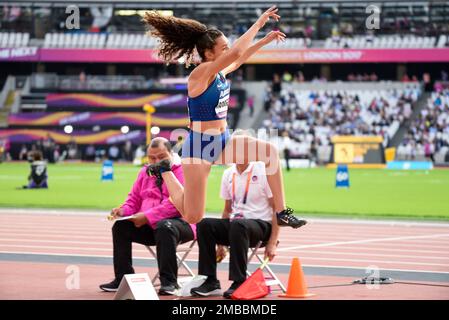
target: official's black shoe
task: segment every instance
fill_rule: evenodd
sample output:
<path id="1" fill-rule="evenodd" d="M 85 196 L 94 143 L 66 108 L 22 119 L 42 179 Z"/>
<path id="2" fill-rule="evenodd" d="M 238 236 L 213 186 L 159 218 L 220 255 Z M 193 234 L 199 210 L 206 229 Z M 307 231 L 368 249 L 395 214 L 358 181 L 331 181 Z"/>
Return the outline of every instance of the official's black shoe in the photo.
<path id="1" fill-rule="evenodd" d="M 109 292 L 115 292 L 117 291 L 120 284 L 120 281 L 116 279 L 115 278 L 112 282 L 100 285 L 99 287 L 104 291 Z"/>
<path id="2" fill-rule="evenodd" d="M 159 295 L 175 295 L 177 289 L 179 289 L 179 286 L 176 284 L 170 284 L 166 285 L 161 285 L 160 289 L 159 290 Z"/>
<path id="3" fill-rule="evenodd" d="M 306 224 L 308 222 L 305 220 L 296 218 L 293 214 L 293 210 L 291 208 L 287 208 L 282 211 L 278 213 L 277 214 L 277 222 L 279 226 L 289 226 L 296 229 Z"/>
<path id="4" fill-rule="evenodd" d="M 194 288 L 191 289 L 191 294 L 194 296 L 206 296 L 217 295 L 221 295 L 221 289 L 220 282 L 217 280 L 208 278 L 201 286 Z"/>
<path id="5" fill-rule="evenodd" d="M 224 292 L 223 295 L 224 298 L 231 299 L 231 297 L 235 290 L 239 289 L 237 288 L 244 282 L 238 282 L 234 281 L 229 288 L 229 289 Z"/>

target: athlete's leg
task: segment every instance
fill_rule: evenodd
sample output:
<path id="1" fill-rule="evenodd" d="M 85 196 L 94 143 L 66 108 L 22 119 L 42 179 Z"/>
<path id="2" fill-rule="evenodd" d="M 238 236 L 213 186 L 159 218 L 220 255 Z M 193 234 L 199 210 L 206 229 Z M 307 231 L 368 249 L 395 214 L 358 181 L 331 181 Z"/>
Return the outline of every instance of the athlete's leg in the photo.
<path id="1" fill-rule="evenodd" d="M 274 208 L 276 212 L 281 212 L 286 208 L 285 201 L 285 196 L 283 182 L 283 178 L 278 151 L 275 146 L 268 142 L 248 136 L 234 135 L 226 145 L 218 160 L 213 164 L 222 164 L 237 163 L 241 164 L 256 161 L 261 161 L 265 163 L 268 183 L 269 183 L 273 196 Z"/>
<path id="2" fill-rule="evenodd" d="M 199 159 L 186 158 L 182 160 L 182 164 L 184 180 L 184 186 L 182 185 L 171 171 L 163 172 L 162 176 L 166 184 L 172 201 L 174 205 L 182 215 L 185 220 L 190 223 L 197 223 L 204 217 L 205 209 L 207 182 L 208 176 L 210 172 L 211 163 L 207 161 L 203 161 Z"/>

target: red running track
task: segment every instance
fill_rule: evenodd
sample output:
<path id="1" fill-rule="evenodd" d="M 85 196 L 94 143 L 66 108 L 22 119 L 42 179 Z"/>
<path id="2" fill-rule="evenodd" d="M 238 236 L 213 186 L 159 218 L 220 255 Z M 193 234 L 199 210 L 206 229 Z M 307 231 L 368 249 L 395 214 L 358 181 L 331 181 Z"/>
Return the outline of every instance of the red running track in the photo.
<path id="1" fill-rule="evenodd" d="M 331 283 L 349 283 L 354 278 L 342 277 L 333 277 L 332 273 L 326 274 L 327 268 L 358 269 L 375 268 L 423 274 L 434 273 L 446 278 L 443 284 L 449 285 L 449 223 L 433 223 L 312 219 L 307 225 L 300 229 L 282 228 L 277 256 L 271 265 L 283 267 L 280 277 L 286 285 L 288 277 L 287 268 L 290 264 L 292 257 L 299 257 L 304 268 L 322 268 L 324 274 L 307 276 L 314 281 L 310 285 L 319 285 Z M 111 222 L 96 213 L 88 214 L 54 213 L 46 213 L 41 211 L 27 212 L 16 212 L 3 209 L 0 213 L 0 254 L 10 254 L 39 256 L 48 255 L 65 257 L 80 256 L 87 258 L 97 258 L 112 257 Z M 423 294 L 427 289 L 429 299 L 449 298 L 449 287 L 419 286 L 420 298 L 426 298 Z M 107 280 L 112 276 L 112 267 L 104 266 L 85 266 L 93 271 L 91 282 L 95 283 Z M 8 261 L 2 262 L 1 273 L 11 270 L 27 274 L 28 266 L 31 262 Z M 16 274 L 7 275 L 8 280 L 0 280 L 0 298 L 17 298 L 17 294 L 10 296 L 5 292 L 13 292 L 10 286 L 13 279 L 20 276 Z M 395 284 L 394 288 L 405 287 L 401 290 L 390 290 L 391 294 L 383 297 L 402 299 L 412 292 L 410 284 Z M 133 248 L 134 258 L 149 259 L 149 254 L 143 246 L 135 244 Z M 348 298 L 379 298 L 365 292 L 358 295 L 353 292 L 360 290 L 352 286 Z M 332 298 L 331 292 L 342 292 L 339 287 L 324 289 L 320 288 L 322 298 Z M 59 267 L 52 263 L 41 263 L 37 258 L 34 265 L 47 271 Z M 196 246 L 189 256 L 188 261 L 197 261 L 198 253 Z M 101 298 L 110 296 L 98 296 L 96 291 L 93 297 L 86 293 L 85 298 Z M 19 298 L 33 298 L 32 289 L 28 294 Z M 47 298 L 36 291 L 35 298 Z M 219 272 L 226 281 L 228 272 Z M 108 274 L 99 280 L 96 274 Z M 76 299 L 83 296 L 68 296 Z"/>

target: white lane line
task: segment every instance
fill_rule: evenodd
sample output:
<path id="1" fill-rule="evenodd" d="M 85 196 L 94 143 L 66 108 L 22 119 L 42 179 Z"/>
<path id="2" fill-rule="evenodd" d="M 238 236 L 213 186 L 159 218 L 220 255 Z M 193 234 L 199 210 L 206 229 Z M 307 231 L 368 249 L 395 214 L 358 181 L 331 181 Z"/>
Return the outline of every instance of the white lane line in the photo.
<path id="1" fill-rule="evenodd" d="M 386 252 L 384 251 L 401 252 L 422 253 L 437 254 L 435 255 L 442 254 L 448 254 L 449 256 L 449 251 L 447 250 L 440 251 L 432 250 L 401 249 L 395 248 L 387 248 L 389 249 L 378 247 L 374 247 L 374 248 L 363 246 L 357 246 L 359 247 L 353 246 L 346 246 L 342 247 L 335 248 L 332 250 L 338 250 L 341 252 L 347 252 L 341 250 L 353 250 L 362 251 L 360 250 L 367 251 L 365 250 L 372 251 L 381 251 Z M 309 252 L 308 248 L 302 248 L 308 250 L 304 252 Z"/>
<path id="2" fill-rule="evenodd" d="M 395 228 L 405 231 L 409 231 L 406 229 L 414 229 L 418 228 L 423 229 L 430 229 L 437 230 L 443 228 L 449 228 L 449 223 L 445 222 L 430 223 L 426 222 L 406 223 L 391 223 L 387 221 L 379 222 L 353 223 L 355 222 L 349 220 L 336 222 L 332 221 L 309 221 L 308 227 L 313 227 L 323 232 L 332 232 L 337 228 L 345 230 L 349 229 L 353 230 L 353 226 L 357 226 L 357 230 L 368 232 L 388 228 Z M 107 210 L 99 212 L 63 212 L 57 211 L 44 215 L 17 214 L 13 215 L 2 215 L 0 211 L 0 220 L 7 220 L 30 219 L 28 221 L 35 221 L 37 222 L 49 219 L 59 222 L 62 221 L 69 221 L 74 223 L 85 220 L 92 220 L 97 219 L 101 220 L 105 218 L 110 211 Z M 335 227 L 330 225 L 336 225 Z M 348 224 L 345 226 L 341 225 Z"/>
<path id="3" fill-rule="evenodd" d="M 423 256 L 409 255 L 387 254 L 365 253 L 357 253 L 341 252 L 337 252 L 331 251 L 333 252 L 325 251 L 309 251 L 309 250 L 303 253 L 308 254 L 321 254 L 325 257 L 334 255 L 357 256 L 367 256 L 386 257 L 403 258 L 420 259 L 449 260 L 449 255 L 448 257 L 434 256 Z M 275 257 L 292 257 L 290 256 L 286 256 L 278 255 Z M 388 250 L 384 250 L 387 251 L 388 253 Z M 359 250 L 362 251 L 364 250 Z"/>
<path id="4" fill-rule="evenodd" d="M 96 210 L 90 211 L 86 210 L 66 209 L 35 209 L 13 208 L 0 208 L 0 214 L 11 215 L 19 215 L 44 216 L 48 215 L 49 216 L 104 216 L 108 210 Z"/>
<path id="5" fill-rule="evenodd" d="M 363 235 L 353 236 L 350 235 L 334 236 L 323 235 L 319 236 L 309 236 L 304 234 L 295 238 L 292 237 L 288 238 L 282 236 L 282 241 L 285 243 L 292 243 L 304 241 L 317 240 L 325 241 L 334 240 L 362 240 L 367 238 L 367 235 Z M 411 240 L 406 240 L 411 242 L 416 241 L 420 243 L 429 244 L 449 244 L 449 240 L 443 239 L 409 239 Z M 424 234 L 418 235 L 414 234 L 408 235 L 386 234 L 384 235 L 377 235 L 371 239 L 381 239 L 387 237 L 389 238 L 393 236 L 396 237 L 406 237 L 429 236 L 435 234 Z"/>
<path id="6" fill-rule="evenodd" d="M 43 246 L 23 245 L 8 245 L 2 244 L 1 243 L 0 248 L 5 247 L 23 248 L 38 249 L 56 249 L 73 250 L 94 251 L 112 251 L 112 248 L 105 248 L 85 247 L 81 247 L 61 246 Z"/>
<path id="7" fill-rule="evenodd" d="M 438 222 L 440 221 L 430 222 L 415 220 L 373 220 L 365 219 L 343 218 L 319 218 L 301 214 L 302 213 L 297 213 L 297 215 L 302 216 L 307 219 L 309 223 L 341 224 L 368 225 L 378 225 L 401 226 L 414 227 L 412 226 L 429 227 L 436 227 L 449 228 L 449 223 L 446 221 Z M 53 215 L 62 216 L 66 215 L 83 216 L 104 216 L 109 210 L 96 210 L 68 209 L 57 209 L 53 208 L 49 209 L 43 208 L 35 208 L 31 209 L 21 208 L 0 208 L 0 214 L 11 215 L 19 214 L 38 215 Z M 205 217 L 219 217 L 219 215 L 215 215 L 208 213 Z"/>
<path id="8" fill-rule="evenodd" d="M 307 250 L 307 254 L 311 253 L 322 254 L 325 256 L 339 255 L 358 256 L 367 256 L 390 257 L 403 258 L 424 259 L 449 260 L 449 257 L 433 256 L 428 256 L 406 255 L 397 255 L 399 254 L 392 255 L 388 254 L 366 253 L 343 252 L 339 252 L 331 251 L 333 252 L 321 251 L 313 251 Z M 23 242 L 44 243 L 70 244 L 86 244 L 91 245 L 93 244 L 97 246 L 102 245 L 110 246 L 113 243 L 109 242 L 104 242 L 94 241 L 96 242 L 88 241 L 78 241 L 56 240 L 30 240 L 24 241 L 24 239 L 10 239 L 0 238 L 0 241 L 9 242 L 18 242 L 23 246 Z M 275 257 L 284 258 L 290 258 L 291 256 L 278 255 Z M 140 246 L 139 244 L 135 244 L 136 246 Z"/>
<path id="9" fill-rule="evenodd" d="M 107 242 L 93 241 L 77 241 L 57 240 L 46 240 L 28 239 L 30 240 L 22 239 L 14 239 L 10 238 L 6 239 L 4 238 L 0 238 L 0 241 L 11 242 L 27 242 L 44 243 L 48 243 L 69 244 L 86 244 L 93 245 L 91 244 L 100 245 L 112 245 L 112 241 Z"/>
<path id="10" fill-rule="evenodd" d="M 75 257 L 84 258 L 112 258 L 112 255 L 87 255 L 79 254 L 57 253 L 39 253 L 33 252 L 11 251 L 1 251 L 0 249 L 0 254 L 12 254 L 23 255 L 46 256 Z M 329 269 L 329 268 L 342 269 L 353 269 L 357 270 L 366 271 L 367 267 L 353 266 L 326 265 L 318 264 L 301 264 L 303 267 Z M 390 268 L 379 268 L 383 272 L 389 271 L 404 272 L 426 273 L 439 274 L 448 274 L 449 276 L 449 271 L 440 271 L 422 270 L 412 269 Z M 281 266 L 291 266 L 291 263 L 279 263 L 271 262 L 270 265 L 272 266 L 276 265 Z M 146 257 L 133 257 L 135 258 L 145 260 L 155 260 L 154 258 Z M 185 261 L 195 263 L 198 261 L 194 259 L 186 259 Z M 250 263 L 257 266 L 259 263 Z"/>
<path id="11" fill-rule="evenodd" d="M 423 266 L 437 266 L 448 267 L 448 271 L 449 269 L 449 264 L 426 263 L 418 262 L 409 262 L 399 261 L 377 260 L 355 259 L 332 258 L 312 257 L 305 256 L 301 256 L 302 261 L 303 260 L 309 260 L 330 261 L 355 262 L 377 263 L 384 264 L 416 265 Z"/>
<path id="12" fill-rule="evenodd" d="M 14 233 L 10 232 L 2 232 L 1 234 L 4 236 L 12 235 L 16 237 L 19 235 L 23 235 L 25 239 L 31 240 L 37 237 L 46 238 L 59 238 L 63 239 L 67 238 L 88 239 L 111 239 L 112 235 L 109 231 L 103 233 L 99 232 L 95 233 L 88 232 L 71 232 L 51 231 L 42 233 L 36 232 L 31 233 L 20 230 Z M 320 239 L 321 241 L 305 239 L 299 239 L 294 243 L 312 243 L 310 244 L 298 246 L 282 248 L 277 250 L 285 251 L 293 249 L 304 249 L 324 246 L 352 244 L 362 243 L 368 246 L 377 245 L 373 242 L 382 241 L 386 241 L 384 237 L 380 239 L 377 238 L 368 240 L 355 240 L 339 242 L 321 243 L 327 239 Z M 396 242 L 394 247 L 417 248 L 439 249 L 437 248 L 447 249 L 447 245 L 440 246 L 427 244 L 420 244 L 400 243 Z M 290 242 L 283 242 L 281 237 L 281 243 L 287 244 Z M 432 237 L 435 235 L 429 235 L 428 237 Z M 96 234 L 97 236 L 90 235 L 92 234 Z M 396 238 L 397 241 L 402 241 Z M 406 240 L 401 242 L 407 242 Z M 417 238 L 417 236 L 412 238 Z"/>
<path id="13" fill-rule="evenodd" d="M 0 231 L 19 230 L 39 230 L 44 231 L 48 230 L 63 229 L 60 231 L 102 231 L 111 229 L 114 224 L 105 219 L 101 220 L 98 220 L 98 224 L 93 224 L 88 221 L 84 223 L 80 224 L 67 223 L 61 224 L 51 224 L 51 229 L 48 223 L 42 224 L 35 224 L 31 223 L 27 224 L 14 223 L 10 225 L 3 222 L 0 225 Z M 317 238 L 322 239 L 323 237 L 334 238 L 362 237 L 360 236 L 366 237 L 368 233 L 362 232 L 336 232 L 328 233 L 305 230 L 297 235 L 284 233 L 281 237 L 287 241 L 305 237 L 309 239 Z M 408 236 L 417 235 L 416 232 L 410 232 L 404 233 L 394 231 L 395 236 Z M 383 237 L 391 235 L 391 232 L 380 233 L 378 232 L 374 232 L 368 234 Z M 424 233 L 424 230 L 422 235 L 430 234 L 428 232 Z"/>
<path id="14" fill-rule="evenodd" d="M 111 247 L 107 248 L 85 247 L 60 246 L 44 246 L 22 245 L 8 245 L 0 244 L 0 249 L 3 249 L 8 250 L 5 248 L 19 248 L 38 249 L 42 250 L 43 249 L 47 250 L 50 249 L 69 250 L 73 251 L 72 252 L 77 250 L 82 251 L 101 251 L 112 252 L 113 249 Z M 144 253 L 145 253 L 149 254 L 148 250 L 140 249 L 134 249 L 133 247 L 133 252 Z M 42 254 L 46 254 L 46 252 L 41 252 Z M 65 252 L 64 254 L 61 255 L 65 255 Z"/>
<path id="15" fill-rule="evenodd" d="M 449 221 L 445 220 L 439 221 L 430 221 L 426 220 L 410 222 L 402 221 L 392 222 L 387 220 L 371 221 L 359 222 L 350 220 L 336 221 L 331 219 L 327 220 L 316 220 L 304 218 L 308 221 L 307 226 L 319 226 L 324 230 L 333 230 L 337 225 L 339 229 L 340 228 L 354 228 L 354 226 L 362 230 L 370 230 L 384 228 L 399 228 L 403 229 L 412 228 L 433 228 L 437 229 L 442 228 L 449 228 Z"/>
<path id="16" fill-rule="evenodd" d="M 347 241 L 333 242 L 316 244 L 299 246 L 283 248 L 276 250 L 279 251 L 290 251 L 294 249 L 299 249 L 317 247 L 329 247 L 341 245 L 352 244 L 372 243 L 375 242 L 383 242 L 413 239 L 437 238 L 442 237 L 449 237 L 449 234 L 434 234 L 436 235 L 414 236 L 399 237 L 383 238 L 367 239 L 363 240 Z"/>
<path id="17" fill-rule="evenodd" d="M 37 233 L 31 234 L 27 232 L 27 233 L 22 234 L 25 236 L 29 236 L 31 238 L 24 238 L 22 239 L 32 240 L 36 237 L 61 238 L 69 238 L 67 234 L 63 234 L 59 233 L 55 235 L 54 234 L 50 234 L 42 233 L 41 234 Z M 111 234 L 102 236 L 96 236 L 82 235 L 72 234 L 74 235 L 70 235 L 70 238 L 91 239 L 112 239 L 112 235 Z M 15 236 L 21 235 L 21 233 L 19 232 L 11 232 L 3 233 L 2 231 L 1 235 L 4 236 L 10 235 Z"/>
<path id="18" fill-rule="evenodd" d="M 45 237 L 58 237 L 56 235 L 60 235 L 61 238 L 72 237 L 80 238 L 84 236 L 103 235 L 103 237 L 91 237 L 94 239 L 103 239 L 110 238 L 111 230 L 85 231 L 81 230 L 77 231 L 73 230 L 60 230 L 58 231 L 49 229 L 45 230 L 40 229 L 40 230 L 27 231 L 19 228 L 14 232 L 3 232 L 0 227 L 0 234 L 5 235 L 9 234 L 18 235 L 22 235 L 30 238 L 31 239 L 38 236 Z M 303 249 L 312 246 L 316 246 L 324 241 L 345 240 L 338 242 L 342 244 L 347 243 L 367 243 L 366 240 L 348 237 L 338 238 L 328 238 L 319 237 L 312 239 L 309 238 L 305 239 L 299 238 L 294 241 L 286 240 L 283 238 L 280 239 L 283 245 L 293 245 L 299 243 L 312 243 L 305 246 L 300 246 L 299 249 Z M 405 241 L 409 244 L 397 243 L 398 246 L 402 245 L 406 247 L 412 246 L 418 248 L 439 248 L 443 249 L 447 248 L 449 241 L 438 241 L 414 239 L 409 239 L 411 240 Z M 385 238 L 374 238 L 367 242 L 376 242 L 373 240 L 380 239 L 376 241 L 384 241 Z M 411 238 L 426 237 L 430 237 L 434 235 L 427 235 L 423 236 L 414 236 Z M 399 238 L 408 238 L 406 237 L 396 237 L 400 242 Z M 413 241 L 422 241 L 415 244 Z M 7 231 L 13 231 L 8 229 Z"/>
<path id="19" fill-rule="evenodd" d="M 302 256 L 302 259 L 328 260 L 333 261 L 354 261 L 363 262 L 374 261 L 372 260 L 364 260 L 325 258 L 334 255 L 369 256 L 388 257 L 403 258 L 426 259 L 445 260 L 449 260 L 449 257 L 435 257 L 421 256 L 399 255 L 370 254 L 362 253 L 342 253 L 332 252 L 332 253 L 320 251 L 307 251 L 307 254 L 312 253 L 323 254 L 323 257 L 318 257 Z M 93 251 L 97 250 L 102 251 L 110 251 L 111 248 L 82 248 L 78 247 L 44 246 L 18 245 L 1 245 L 0 243 L 0 247 L 4 246 L 5 247 L 33 248 L 38 249 L 63 249 L 82 250 Z M 39 242 L 52 243 L 62 243 L 85 244 L 92 244 L 92 243 L 80 241 L 41 241 Z M 134 244 L 133 248 L 133 252 L 147 253 L 146 250 L 137 249 L 142 245 Z M 291 258 L 291 255 L 277 255 L 276 258 L 281 259 L 287 259 Z M 109 246 L 111 244 L 108 242 L 95 242 L 96 245 L 105 245 Z M 404 262 L 394 261 L 392 262 L 388 261 L 381 261 L 387 263 L 402 263 Z M 190 254 L 194 256 L 198 255 L 198 252 L 192 251 Z M 417 263 L 415 264 L 422 265 L 426 265 L 428 264 Z M 407 262 L 404 263 L 408 264 Z"/>
<path id="20" fill-rule="evenodd" d="M 69 234 L 75 234 L 92 235 L 97 234 L 102 232 L 106 232 L 111 233 L 111 230 L 109 229 L 93 231 L 77 230 L 60 230 L 48 229 L 24 230 L 20 228 L 8 228 L 8 229 L 4 231 L 14 231 L 20 233 L 35 234 L 37 233 L 42 234 L 62 234 L 60 235 Z M 0 230 L 1 232 L 1 227 Z"/>
<path id="21" fill-rule="evenodd" d="M 316 257 L 311 257 L 306 255 L 302 255 L 301 258 L 303 260 L 336 261 L 347 262 L 358 262 L 375 263 L 398 264 L 409 265 L 432 266 L 440 266 L 449 267 L 449 264 L 426 263 L 420 262 L 392 261 L 387 260 L 353 259 L 336 258 Z M 83 247 L 65 246 L 45 246 L 23 245 L 8 245 L 2 244 L 0 247 L 4 249 L 8 248 L 17 248 L 40 249 L 56 249 L 63 250 L 96 251 L 104 251 L 111 252 L 112 248 Z M 135 252 L 146 252 L 146 250 L 142 250 L 136 249 Z"/>
<path id="22" fill-rule="evenodd" d="M 305 229 L 299 230 L 301 236 L 305 234 L 312 236 L 332 235 L 332 236 L 344 234 L 357 236 L 358 235 L 365 235 L 369 234 L 382 235 L 387 235 L 392 233 L 382 228 L 377 227 L 370 230 L 362 230 L 358 228 L 352 228 L 338 229 L 332 228 L 331 231 L 324 230 L 319 226 L 306 225 Z M 75 221 L 69 220 L 65 217 L 61 217 L 61 219 L 53 219 L 54 224 L 51 226 L 60 227 L 67 227 L 84 228 L 82 227 L 99 228 L 108 225 L 112 226 L 112 223 L 107 220 L 105 215 L 102 217 L 90 217 L 91 219 L 86 220 L 78 219 Z M 43 220 L 29 221 L 17 221 L 18 217 L 11 217 L 11 219 L 3 219 L 0 215 L 0 220 L 2 228 L 15 227 L 29 228 L 44 227 L 48 227 L 48 221 L 44 218 L 44 223 Z M 406 228 L 402 228 L 398 230 L 397 229 L 392 232 L 399 235 L 414 235 L 418 232 L 423 232 L 428 233 L 432 230 L 423 229 L 415 230 L 409 230 Z M 287 234 L 284 233 L 287 238 L 294 238 L 297 233 L 290 230 Z M 7 220 L 11 220 L 9 224 Z"/>
<path id="23" fill-rule="evenodd" d="M 104 232 L 111 232 L 112 225 L 108 226 L 103 226 L 95 228 L 90 227 L 84 228 L 86 227 L 71 227 L 63 226 L 60 228 L 57 226 L 52 226 L 51 228 L 33 227 L 24 227 L 14 226 L 0 227 L 0 233 L 5 232 L 12 231 L 35 232 L 45 232 L 52 231 L 67 232 L 65 231 L 74 232 L 89 232 L 93 233 Z"/>
<path id="24" fill-rule="evenodd" d="M 112 241 L 107 242 L 95 241 L 69 241 L 63 240 L 68 237 L 59 236 L 55 236 L 45 235 L 44 239 L 37 239 L 33 236 L 32 238 L 1 238 L 0 241 L 13 242 L 42 242 L 55 243 L 92 244 L 111 244 Z M 424 253 L 445 254 L 449 254 L 448 250 L 444 251 L 418 250 L 413 250 L 382 248 L 353 247 L 341 247 L 337 250 L 346 249 L 352 249 L 357 251 L 374 250 L 386 252 L 386 251 L 409 252 L 417 253 L 420 252 Z M 104 240 L 111 239 L 111 237 L 90 237 L 78 236 L 75 238 L 88 239 L 99 239 Z M 308 248 L 301 248 L 301 250 L 308 250 L 306 251 L 298 251 L 301 252 L 314 252 L 307 249 L 313 249 L 313 247 Z M 62 240 L 57 240 L 45 239 L 45 237 L 54 238 L 58 238 Z M 347 251 L 341 251 L 341 254 L 351 254 L 351 252 L 347 253 Z M 442 248 L 447 248 L 447 246 L 442 246 Z M 406 245 L 407 248 L 412 246 Z M 329 254 L 328 252 L 324 252 L 322 253 Z M 13 234 L 11 235 L 17 236 L 17 234 Z M 425 246 L 426 248 L 429 246 Z"/>
<path id="25" fill-rule="evenodd" d="M 449 271 L 449 264 L 426 263 L 416 262 L 393 261 L 383 260 L 352 259 L 332 258 L 301 256 L 301 261 L 312 260 L 325 261 L 346 262 L 350 262 L 367 263 L 371 264 L 373 263 L 384 264 L 405 265 L 428 266 L 448 267 Z M 87 248 L 73 247 L 51 246 L 33 246 L 11 245 L 1 245 L 0 248 L 4 250 L 7 248 L 1 248 L 4 247 L 20 248 L 35 249 L 58 249 L 77 251 L 81 251 L 112 252 L 112 248 Z M 132 251 L 143 253 L 148 252 L 145 250 L 134 250 Z M 41 252 L 39 253 L 45 254 L 45 252 Z"/>
<path id="26" fill-rule="evenodd" d="M 86 228 L 86 229 L 82 227 L 78 228 L 74 228 L 65 226 L 63 230 L 55 230 L 55 227 L 49 228 L 38 228 L 34 227 L 26 228 L 15 226 L 0 226 L 0 232 L 16 231 L 19 232 L 33 231 L 34 234 L 39 233 L 41 234 L 46 233 L 50 233 L 52 234 L 59 233 L 57 232 L 66 234 L 68 232 L 74 233 L 89 234 L 97 234 L 100 232 L 104 232 L 111 233 L 112 224 L 105 224 L 103 225 L 99 225 L 98 228 Z M 300 241 L 309 241 L 315 239 L 322 240 L 326 241 L 322 238 L 337 239 L 344 239 L 349 240 L 351 235 L 338 235 L 330 236 L 327 234 L 317 234 L 315 237 L 304 233 L 296 237 L 284 236 L 281 238 L 287 242 L 291 240 Z M 358 235 L 353 235 L 357 239 Z M 427 234 L 422 236 L 431 236 Z M 415 237 L 414 235 L 408 237 Z M 415 236 L 420 238 L 421 236 Z"/>

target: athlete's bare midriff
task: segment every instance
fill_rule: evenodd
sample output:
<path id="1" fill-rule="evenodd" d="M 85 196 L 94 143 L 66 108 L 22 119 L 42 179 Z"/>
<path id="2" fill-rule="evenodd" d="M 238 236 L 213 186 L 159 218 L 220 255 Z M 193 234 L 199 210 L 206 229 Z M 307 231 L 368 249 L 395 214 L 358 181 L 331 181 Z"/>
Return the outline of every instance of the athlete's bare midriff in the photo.
<path id="1" fill-rule="evenodd" d="M 223 133 L 226 129 L 227 127 L 227 123 L 226 119 L 219 119 L 221 120 L 203 121 L 194 121 L 190 122 L 190 129 L 197 132 L 204 132 L 210 135 L 215 135 Z"/>

